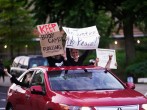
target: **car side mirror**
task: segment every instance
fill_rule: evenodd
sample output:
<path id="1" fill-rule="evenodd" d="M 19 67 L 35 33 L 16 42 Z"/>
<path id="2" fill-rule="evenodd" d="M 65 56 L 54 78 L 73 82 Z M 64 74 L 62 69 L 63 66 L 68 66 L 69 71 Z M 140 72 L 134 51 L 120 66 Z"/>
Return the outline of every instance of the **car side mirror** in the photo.
<path id="1" fill-rule="evenodd" d="M 135 84 L 133 83 L 127 82 L 126 85 L 128 89 L 135 89 Z"/>
<path id="2" fill-rule="evenodd" d="M 43 95 L 45 94 L 41 86 L 39 85 L 35 85 L 37 86 L 31 86 L 30 89 L 32 94 Z"/>

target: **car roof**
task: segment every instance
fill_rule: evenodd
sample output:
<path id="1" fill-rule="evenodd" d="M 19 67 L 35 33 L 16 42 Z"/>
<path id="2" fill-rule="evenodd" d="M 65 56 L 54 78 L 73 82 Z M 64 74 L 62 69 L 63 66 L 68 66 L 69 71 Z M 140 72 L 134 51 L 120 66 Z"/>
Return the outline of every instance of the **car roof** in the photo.
<path id="1" fill-rule="evenodd" d="M 38 57 L 43 58 L 45 58 L 41 55 L 29 55 L 26 57 L 35 58 L 40 58 Z"/>
<path id="2" fill-rule="evenodd" d="M 47 70 L 48 71 L 55 71 L 68 70 L 82 70 L 87 69 L 85 70 L 94 69 L 106 69 L 104 68 L 99 66 L 95 67 L 97 66 L 65 66 L 55 67 L 43 66 L 39 66 L 39 67 Z"/>
<path id="3" fill-rule="evenodd" d="M 44 56 L 40 55 L 25 55 L 27 56 L 23 55 L 21 56 L 17 56 L 14 58 L 38 58 L 38 57 L 42 58 Z"/>

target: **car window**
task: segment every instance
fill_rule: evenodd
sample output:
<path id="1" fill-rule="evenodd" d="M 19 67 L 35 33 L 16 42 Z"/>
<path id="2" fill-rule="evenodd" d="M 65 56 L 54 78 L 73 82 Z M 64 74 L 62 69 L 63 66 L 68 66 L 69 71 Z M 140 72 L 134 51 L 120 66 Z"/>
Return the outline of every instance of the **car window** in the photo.
<path id="1" fill-rule="evenodd" d="M 48 72 L 49 79 L 50 85 L 53 91 L 54 90 L 60 90 L 58 91 L 67 90 L 75 91 L 88 90 L 109 90 L 124 89 L 123 85 L 111 74 L 109 72 L 105 73 L 105 70 L 86 70 L 88 71 L 82 70 L 70 70 L 66 71 L 56 71 Z"/>
<path id="2" fill-rule="evenodd" d="M 25 59 L 23 63 L 24 65 L 24 67 L 28 68 L 29 61 L 29 57 L 25 57 Z"/>
<path id="3" fill-rule="evenodd" d="M 33 77 L 32 81 L 32 85 L 42 85 L 44 82 L 43 75 L 42 71 L 38 70 L 40 71 L 36 71 Z"/>
<path id="4" fill-rule="evenodd" d="M 34 71 L 28 71 L 21 79 L 20 81 L 24 83 L 30 83 L 31 82 Z"/>
<path id="5" fill-rule="evenodd" d="M 18 63 L 18 67 L 20 67 L 24 64 L 25 58 L 26 57 L 21 57 Z"/>
<path id="6" fill-rule="evenodd" d="M 17 67 L 18 65 L 19 60 L 20 62 L 21 57 L 16 57 L 13 62 L 12 65 L 12 67 Z"/>
<path id="7" fill-rule="evenodd" d="M 48 64 L 46 59 L 44 58 L 31 58 L 29 62 L 29 68 L 33 67 L 42 66 L 47 66 Z"/>
<path id="8" fill-rule="evenodd" d="M 42 71 L 41 70 L 37 70 L 33 76 L 31 83 L 31 86 L 37 85 L 41 85 L 43 90 L 44 90 L 45 93 L 45 86 L 44 79 L 44 75 Z"/>

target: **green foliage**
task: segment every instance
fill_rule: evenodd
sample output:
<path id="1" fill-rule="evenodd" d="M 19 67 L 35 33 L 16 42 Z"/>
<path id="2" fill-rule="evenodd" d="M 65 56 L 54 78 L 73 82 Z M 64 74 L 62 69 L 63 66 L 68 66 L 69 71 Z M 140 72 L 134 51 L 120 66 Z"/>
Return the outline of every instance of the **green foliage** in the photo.
<path id="1" fill-rule="evenodd" d="M 117 50 L 116 53 L 116 58 L 119 70 L 120 69 L 124 69 L 126 65 L 124 64 L 126 64 L 125 59 L 125 51 L 123 50 Z"/>
<path id="2" fill-rule="evenodd" d="M 125 57 L 125 51 L 123 50 L 117 50 L 116 53 L 116 58 L 118 67 L 117 70 L 113 70 L 114 73 L 118 73 L 116 75 L 123 80 L 126 81 L 126 78 L 128 73 L 132 73 L 134 75 L 135 79 L 136 82 L 137 80 L 137 78 L 140 77 L 147 77 L 147 59 L 146 61 L 147 57 L 147 54 L 145 50 L 144 51 L 140 50 L 137 50 L 136 54 L 136 58 L 135 59 L 131 64 L 127 66 L 126 64 Z"/>
<path id="3" fill-rule="evenodd" d="M 147 77 L 147 61 L 143 61 L 145 62 L 136 63 L 127 67 L 126 69 L 126 73 L 132 73 L 136 78 Z"/>
<path id="4" fill-rule="evenodd" d="M 0 0 L 0 37 L 2 40 L 1 42 L 6 44 L 11 47 L 10 48 L 11 57 L 13 57 L 13 50 L 16 50 L 14 49 L 19 47 L 15 46 L 19 44 L 24 45 L 24 41 L 30 41 L 32 37 L 33 27 L 33 23 L 34 25 L 32 18 L 31 20 L 31 16 L 28 11 L 24 9 L 24 3 L 23 1 L 15 0 Z"/>
<path id="5" fill-rule="evenodd" d="M 11 1 L 9 0 L 1 0 L 0 3 L 0 12 L 1 10 L 0 17 L 0 36 L 8 37 L 12 36 L 13 38 L 14 36 L 21 39 L 25 37 L 29 36 L 32 31 L 32 24 L 31 17 L 29 15 L 28 11 L 26 11 L 23 7 L 23 2 L 19 2 L 16 0 Z M 8 38 L 7 40 L 9 40 Z"/>
<path id="6" fill-rule="evenodd" d="M 52 12 L 53 7 L 54 8 L 52 4 L 52 0 L 26 0 L 27 4 L 26 2 L 26 8 L 32 9 L 31 10 L 31 12 L 34 19 L 37 25 L 40 24 L 45 24 L 47 20 L 47 19 L 49 16 L 50 14 L 50 19 L 52 22 L 54 18 L 55 21 L 55 14 L 56 13 Z"/>
<path id="7" fill-rule="evenodd" d="M 4 67 L 8 69 L 9 72 L 9 70 L 11 65 L 13 61 L 12 61 L 8 59 L 7 59 L 3 61 Z"/>

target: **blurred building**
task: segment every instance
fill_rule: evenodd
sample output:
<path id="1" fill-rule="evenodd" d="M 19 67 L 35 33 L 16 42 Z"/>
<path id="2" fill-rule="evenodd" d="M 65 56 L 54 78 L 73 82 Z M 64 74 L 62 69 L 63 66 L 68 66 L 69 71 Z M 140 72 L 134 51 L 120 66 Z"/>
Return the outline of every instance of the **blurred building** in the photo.
<path id="1" fill-rule="evenodd" d="M 121 29 L 116 33 L 117 32 L 113 32 L 111 37 L 114 41 L 113 42 L 109 44 L 109 48 L 115 49 L 118 50 L 126 48 L 125 47 L 125 43 L 123 29 Z M 143 38 L 147 38 L 147 35 L 140 30 L 139 28 L 135 27 L 134 28 L 133 32 L 134 36 L 134 39 L 137 45 L 141 45 L 143 42 L 142 43 Z"/>

